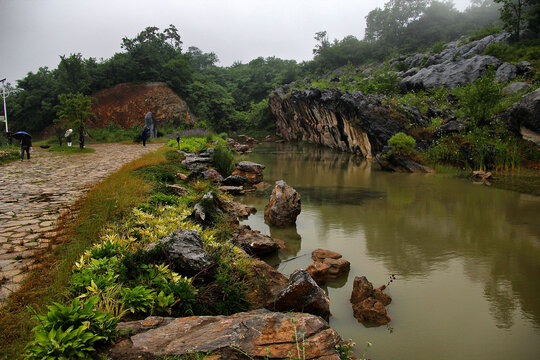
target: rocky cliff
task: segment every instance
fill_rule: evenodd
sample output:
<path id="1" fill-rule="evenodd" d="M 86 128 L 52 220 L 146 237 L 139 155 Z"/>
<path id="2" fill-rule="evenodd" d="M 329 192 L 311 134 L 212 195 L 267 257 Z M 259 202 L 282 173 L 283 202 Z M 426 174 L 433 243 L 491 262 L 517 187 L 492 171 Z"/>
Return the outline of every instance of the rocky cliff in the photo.
<path id="1" fill-rule="evenodd" d="M 95 123 L 96 127 L 101 128 L 112 122 L 124 128 L 129 128 L 135 125 L 144 125 L 144 117 L 147 112 L 152 112 L 159 125 L 160 124 L 171 122 L 177 125 L 183 122 L 192 122 L 195 120 L 189 109 L 188 105 L 179 97 L 164 83 L 145 83 L 141 84 L 119 84 L 111 88 L 102 90 L 93 95 L 97 102 L 94 107 L 94 111 L 97 116 Z"/>
<path id="2" fill-rule="evenodd" d="M 387 143 L 388 139 L 398 132 L 406 132 L 406 128 L 426 125 L 427 121 L 415 108 L 406 107 L 403 111 L 381 103 L 376 96 L 366 96 L 360 92 L 343 94 L 336 89 L 321 90 L 314 88 L 302 91 L 294 90 L 288 95 L 281 89 L 276 90 L 272 95 L 269 102 L 270 109 L 276 119 L 277 134 L 286 140 L 302 140 L 327 146 L 336 149 L 361 154 L 368 158 L 373 158 Z"/>

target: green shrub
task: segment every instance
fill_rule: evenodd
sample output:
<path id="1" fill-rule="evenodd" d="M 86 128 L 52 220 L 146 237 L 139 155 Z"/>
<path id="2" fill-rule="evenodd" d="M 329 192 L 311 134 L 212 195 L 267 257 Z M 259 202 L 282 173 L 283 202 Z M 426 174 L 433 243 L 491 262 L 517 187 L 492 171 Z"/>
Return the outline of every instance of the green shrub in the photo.
<path id="1" fill-rule="evenodd" d="M 470 123 L 474 126 L 481 126 L 488 125 L 494 113 L 494 109 L 502 97 L 501 90 L 501 84 L 494 81 L 495 71 L 491 67 L 484 76 L 460 88 L 455 89 L 454 92 L 458 98 L 462 113 L 469 118 Z"/>
<path id="2" fill-rule="evenodd" d="M 442 52 L 446 47 L 446 42 L 444 41 L 443 41 L 435 43 L 431 48 L 430 51 L 432 54 L 436 54 Z"/>
<path id="3" fill-rule="evenodd" d="M 416 141 L 410 136 L 404 133 L 400 132 L 392 136 L 388 141 L 388 145 L 392 146 L 394 153 L 398 156 L 409 156 L 414 153 L 414 149 L 416 145 Z"/>
<path id="4" fill-rule="evenodd" d="M 181 278 L 176 281 L 170 281 L 163 285 L 160 289 L 167 294 L 172 295 L 175 299 L 179 299 L 179 301 L 175 303 L 173 308 L 173 312 L 175 316 L 189 316 L 194 315 L 194 311 L 193 307 L 197 301 L 197 291 L 192 285 L 190 281 L 186 278 Z"/>
<path id="5" fill-rule="evenodd" d="M 168 205 L 173 205 L 178 204 L 179 200 L 179 197 L 174 195 L 166 195 L 162 193 L 156 193 L 151 196 L 149 200 L 150 204 L 155 204 L 155 205 L 159 204 Z"/>
<path id="6" fill-rule="evenodd" d="M 92 297 L 83 302 L 76 298 L 72 301 L 71 305 L 65 306 L 58 303 L 48 306 L 48 315 L 37 315 L 40 324 L 33 329 L 35 333 L 34 340 L 27 345 L 26 357 L 30 359 L 88 359 L 95 351 L 94 345 L 104 344 L 115 336 L 118 319 L 104 312 L 96 311 L 94 307 L 98 301 L 97 297 Z"/>
<path id="7" fill-rule="evenodd" d="M 502 31 L 502 30 L 501 26 L 491 25 L 475 31 L 470 34 L 469 36 L 469 40 L 472 41 L 479 40 L 487 36 L 494 34 L 496 34 Z"/>
<path id="8" fill-rule="evenodd" d="M 224 147 L 218 147 L 214 149 L 213 158 L 213 164 L 216 169 L 222 176 L 226 177 L 230 175 L 234 169 L 236 161 L 234 156 L 231 151 Z"/>
<path id="9" fill-rule="evenodd" d="M 434 145 L 427 150 L 426 154 L 427 158 L 433 163 L 440 164 L 444 164 L 462 167 L 465 163 L 467 159 L 463 159 L 460 147 L 461 137 L 444 137 L 439 139 L 438 139 Z"/>
<path id="10" fill-rule="evenodd" d="M 180 301 L 180 299 L 175 299 L 174 295 L 171 294 L 167 295 L 162 291 L 160 291 L 160 292 L 156 297 L 154 307 L 155 311 L 162 314 L 167 312 L 168 316 L 172 314 L 172 308 L 176 303 Z"/>
<path id="11" fill-rule="evenodd" d="M 124 305 L 127 310 L 133 313 L 138 312 L 146 312 L 150 310 L 154 306 L 155 292 L 153 289 L 149 289 L 142 286 L 137 286 L 134 288 L 125 288 L 121 290 L 122 299 L 121 301 Z"/>

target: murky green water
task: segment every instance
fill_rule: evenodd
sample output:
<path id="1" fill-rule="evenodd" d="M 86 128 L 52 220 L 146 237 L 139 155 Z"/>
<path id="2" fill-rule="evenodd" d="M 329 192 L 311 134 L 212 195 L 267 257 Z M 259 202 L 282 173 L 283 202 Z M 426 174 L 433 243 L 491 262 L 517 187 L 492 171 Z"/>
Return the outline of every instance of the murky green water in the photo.
<path id="1" fill-rule="evenodd" d="M 295 229 L 271 229 L 264 223 L 263 209 L 271 193 L 271 187 L 263 193 L 245 195 L 240 201 L 257 207 L 258 212 L 244 222 L 253 228 L 286 241 L 288 248 L 269 261 L 277 265 L 280 261 L 294 257 L 299 258 L 279 264 L 279 270 L 288 275 L 297 268 L 306 268 L 311 262 L 311 251 L 319 247 L 339 252 L 352 264 L 349 275 L 327 285 L 332 315 L 330 323 L 343 337 L 355 341 L 358 355 L 362 352 L 366 341 L 373 343 L 367 354 L 371 359 L 540 359 L 540 198 L 476 185 L 467 181 L 439 175 L 398 174 L 381 172 L 377 166 L 355 156 L 309 145 L 261 144 L 245 159 L 266 165 L 265 181 L 271 183 L 282 178 L 302 195 L 302 210 Z M 390 274 L 396 274 L 397 278 L 387 290 L 394 300 L 387 309 L 391 318 L 390 326 L 366 327 L 354 319 L 349 301 L 354 277 L 364 275 L 377 287 L 387 282 Z"/>

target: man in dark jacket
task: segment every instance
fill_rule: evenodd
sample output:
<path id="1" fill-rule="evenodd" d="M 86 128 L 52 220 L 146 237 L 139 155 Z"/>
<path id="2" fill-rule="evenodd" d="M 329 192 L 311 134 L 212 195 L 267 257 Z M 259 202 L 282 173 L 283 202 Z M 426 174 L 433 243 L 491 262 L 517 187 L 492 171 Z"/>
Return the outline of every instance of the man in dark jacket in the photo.
<path id="1" fill-rule="evenodd" d="M 24 152 L 26 151 L 28 161 L 30 158 L 30 150 L 32 146 L 32 144 L 31 137 L 27 136 L 23 136 L 20 141 L 21 149 L 21 161 L 23 160 L 24 156 Z"/>

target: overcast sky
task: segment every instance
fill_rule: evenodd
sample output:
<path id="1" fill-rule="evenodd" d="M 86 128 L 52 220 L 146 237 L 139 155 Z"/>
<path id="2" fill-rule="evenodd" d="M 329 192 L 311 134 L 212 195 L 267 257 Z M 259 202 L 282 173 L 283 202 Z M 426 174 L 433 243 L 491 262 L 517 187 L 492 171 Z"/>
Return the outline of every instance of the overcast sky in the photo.
<path id="1" fill-rule="evenodd" d="M 121 51 L 120 44 L 123 37 L 132 38 L 147 26 L 157 26 L 162 30 L 172 23 L 178 28 L 185 49 L 195 45 L 205 52 L 215 52 L 221 61 L 218 65 L 227 66 L 238 60 L 245 63 L 259 56 L 274 56 L 284 59 L 311 60 L 315 32 L 326 30 L 331 40 L 349 35 L 362 39 L 365 26 L 365 16 L 376 7 L 382 7 L 386 0 L 163 0 L 0 0 L 0 79 L 6 77 L 13 85 L 30 71 L 35 72 L 43 65 L 55 69 L 60 61 L 59 56 L 81 53 L 83 57 L 108 58 Z M 469 5 L 470 0 L 454 0 L 458 9 L 463 10 Z"/>

